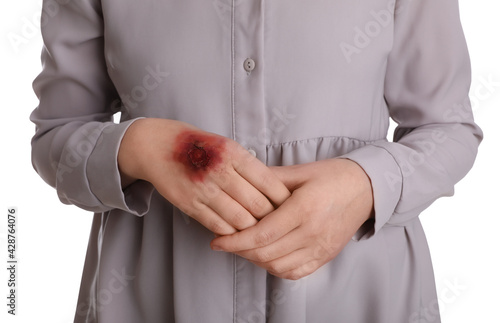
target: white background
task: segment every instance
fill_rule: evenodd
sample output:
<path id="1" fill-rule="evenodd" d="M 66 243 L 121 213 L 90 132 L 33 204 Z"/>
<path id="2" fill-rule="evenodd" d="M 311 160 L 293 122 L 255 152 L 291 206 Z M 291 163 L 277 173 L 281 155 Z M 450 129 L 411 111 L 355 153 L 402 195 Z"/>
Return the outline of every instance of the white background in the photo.
<path id="1" fill-rule="evenodd" d="M 0 14 L 1 34 L 1 61 L 0 97 L 2 118 L 0 122 L 0 256 L 0 322 L 49 322 L 53 323 L 72 322 L 88 238 L 92 215 L 73 206 L 66 206 L 60 203 L 54 190 L 42 181 L 30 166 L 30 140 L 35 128 L 28 120 L 30 112 L 38 105 L 30 83 L 41 69 L 39 56 L 42 45 L 38 21 L 41 1 L 25 0 L 3 4 Z M 473 70 L 473 80 L 470 93 L 474 103 L 475 118 L 485 134 L 475 166 L 463 181 L 457 185 L 454 197 L 440 199 L 421 215 L 431 249 L 443 323 L 500 322 L 500 241 L 497 230 L 500 226 L 499 199 L 499 183 L 500 113 L 500 5 L 497 0 L 460 0 L 462 21 L 469 47 Z M 6 298 L 7 291 L 6 214 L 9 206 L 18 206 L 18 251 L 19 265 L 18 316 L 7 315 Z M 15 34 L 25 41 L 15 46 L 8 39 Z M 481 79 L 497 82 L 490 90 L 483 86 Z"/>

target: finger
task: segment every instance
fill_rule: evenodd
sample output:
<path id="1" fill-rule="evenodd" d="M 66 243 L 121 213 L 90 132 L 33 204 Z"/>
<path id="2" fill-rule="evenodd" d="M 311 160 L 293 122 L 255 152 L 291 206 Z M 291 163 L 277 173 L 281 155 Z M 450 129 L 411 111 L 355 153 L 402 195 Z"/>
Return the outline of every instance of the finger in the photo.
<path id="1" fill-rule="evenodd" d="M 211 243 L 213 250 L 223 250 L 229 252 L 236 252 L 253 249 L 266 246 L 276 241 L 300 225 L 300 218 L 297 213 L 299 211 L 292 195 L 292 197 L 284 202 L 283 205 L 262 219 L 255 225 L 247 229 L 228 236 L 225 236 L 214 239 Z"/>
<path id="2" fill-rule="evenodd" d="M 255 264 L 263 268 L 269 268 L 268 271 L 275 276 L 286 279 L 295 280 L 302 278 L 311 274 L 324 265 L 336 257 L 343 248 L 338 248 L 332 252 L 327 250 L 331 249 L 324 246 L 316 245 L 316 246 L 304 248 L 296 251 L 288 255 L 267 263 L 260 263 L 256 262 Z"/>
<path id="3" fill-rule="evenodd" d="M 324 264 L 320 259 L 316 259 L 311 253 L 310 248 L 302 248 L 288 255 L 271 262 L 263 263 L 251 261 L 256 265 L 267 270 L 271 274 L 278 277 L 286 279 L 295 280 L 302 278 L 311 274 Z"/>
<path id="4" fill-rule="evenodd" d="M 252 226 L 256 224 L 257 222 L 256 218 L 246 209 L 242 205 L 236 201 L 224 191 L 220 191 L 220 193 L 216 197 L 205 202 L 209 208 L 210 208 L 217 214 L 233 227 L 239 230 L 243 230 Z M 268 202 L 271 208 L 273 206 Z"/>
<path id="5" fill-rule="evenodd" d="M 267 197 L 246 180 L 234 171 L 234 176 L 229 175 L 225 182 L 220 183 L 221 189 L 248 211 L 253 216 L 259 220 L 274 210 L 274 207 Z"/>
<path id="6" fill-rule="evenodd" d="M 304 179 L 300 170 L 301 165 L 293 165 L 291 166 L 273 166 L 269 168 L 276 177 L 286 186 L 288 190 L 292 191 L 294 190 L 304 183 L 305 179 Z"/>
<path id="7" fill-rule="evenodd" d="M 274 273 L 270 272 L 271 274 L 280 278 L 291 280 L 297 280 L 305 277 L 310 275 L 320 268 L 323 264 L 318 260 L 311 260 L 311 261 L 304 263 L 298 267 L 289 270 L 281 273 Z"/>
<path id="8" fill-rule="evenodd" d="M 275 242 L 263 247 L 254 249 L 237 252 L 238 255 L 244 258 L 253 262 L 264 263 L 270 262 L 290 254 L 300 249 L 304 248 L 305 243 L 303 230 L 300 227 L 293 230 L 280 239 Z"/>
<path id="9" fill-rule="evenodd" d="M 233 167 L 241 176 L 266 196 L 277 206 L 281 205 L 290 196 L 290 192 L 287 188 L 273 173 L 269 168 L 249 153 L 247 151 L 245 155 L 233 161 Z"/>
<path id="10" fill-rule="evenodd" d="M 252 262 L 256 265 L 265 269 L 270 273 L 276 276 L 281 277 L 281 275 L 285 273 L 289 273 L 300 268 L 304 265 L 312 262 L 316 260 L 311 253 L 310 248 L 301 248 L 285 256 L 269 262 Z"/>
<path id="11" fill-rule="evenodd" d="M 195 210 L 188 215 L 197 221 L 209 230 L 218 235 L 222 236 L 227 235 L 233 234 L 238 231 L 210 208 L 206 205 L 200 201 L 196 201 L 193 203 Z"/>

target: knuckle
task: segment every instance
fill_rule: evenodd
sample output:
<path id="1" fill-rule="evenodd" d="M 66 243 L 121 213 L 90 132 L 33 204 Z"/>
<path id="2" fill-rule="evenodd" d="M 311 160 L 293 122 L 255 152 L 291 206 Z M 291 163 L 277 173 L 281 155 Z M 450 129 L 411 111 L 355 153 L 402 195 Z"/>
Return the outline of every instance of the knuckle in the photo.
<path id="1" fill-rule="evenodd" d="M 227 232 L 227 230 L 225 230 L 225 226 L 223 222 L 219 220 L 212 220 L 208 225 L 208 229 L 215 233 L 220 234 L 226 234 Z"/>
<path id="2" fill-rule="evenodd" d="M 200 198 L 196 197 L 192 198 L 190 206 L 192 211 L 192 213 L 198 214 L 196 213 L 198 213 L 204 208 L 205 204 Z M 183 205 L 185 204 L 180 204 Z"/>
<path id="3" fill-rule="evenodd" d="M 219 195 L 221 191 L 219 187 L 214 184 L 210 182 L 202 186 L 201 193 L 201 199 L 204 200 L 210 200 L 215 198 Z"/>
<path id="4" fill-rule="evenodd" d="M 224 168 L 215 173 L 214 172 L 211 176 L 217 177 L 214 180 L 218 183 L 219 187 L 223 189 L 229 187 L 231 183 L 231 175 L 229 171 L 225 168 Z"/>
<path id="5" fill-rule="evenodd" d="M 273 243 L 274 235 L 273 231 L 268 231 L 262 230 L 264 231 L 260 231 L 255 237 L 255 244 L 258 246 L 264 246 L 270 244 L 272 241 Z"/>
<path id="6" fill-rule="evenodd" d="M 238 229 L 244 229 L 244 228 L 248 227 L 249 223 L 248 218 L 249 220 L 248 215 L 246 211 L 242 209 L 238 209 L 232 214 L 231 221 Z"/>
<path id="7" fill-rule="evenodd" d="M 255 259 L 259 262 L 264 263 L 268 262 L 273 259 L 272 258 L 271 255 L 268 251 L 264 250 L 257 250 L 255 253 Z"/>
<path id="8" fill-rule="evenodd" d="M 322 236 L 322 234 L 325 229 L 325 227 L 324 222 L 316 221 L 309 221 L 308 224 L 308 237 L 310 238 L 314 238 Z"/>
<path id="9" fill-rule="evenodd" d="M 234 142 L 231 142 L 231 156 L 230 156 L 233 168 L 238 171 L 242 171 L 244 168 L 248 166 L 249 159 L 248 156 L 249 154 L 247 150 L 238 144 Z"/>
<path id="10" fill-rule="evenodd" d="M 250 212 L 255 215 L 259 216 L 263 216 L 267 214 L 268 212 L 268 202 L 266 198 L 262 196 L 260 196 L 253 199 L 250 204 Z"/>
<path id="11" fill-rule="evenodd" d="M 269 174 L 263 174 L 261 177 L 261 183 L 262 187 L 270 187 L 273 183 L 273 177 L 269 176 Z"/>
<path id="12" fill-rule="evenodd" d="M 297 270 L 294 270 L 286 274 L 284 278 L 289 280 L 293 280 L 295 281 L 300 279 L 304 277 L 301 272 Z"/>
<path id="13" fill-rule="evenodd" d="M 305 277 L 315 272 L 319 267 L 319 265 L 317 261 L 312 261 L 314 262 L 310 262 L 305 265 L 301 267 L 299 273 L 301 277 Z"/>
<path id="14" fill-rule="evenodd" d="M 283 273 L 284 270 L 282 266 L 276 262 L 272 262 L 268 264 L 267 269 L 270 272 L 274 275 L 278 276 Z"/>
<path id="15" fill-rule="evenodd" d="M 290 280 L 298 280 L 307 276 L 313 273 L 317 270 L 318 266 L 318 264 L 315 260 L 292 270 L 286 272 L 281 275 L 282 277 L 280 278 L 284 278 Z"/>

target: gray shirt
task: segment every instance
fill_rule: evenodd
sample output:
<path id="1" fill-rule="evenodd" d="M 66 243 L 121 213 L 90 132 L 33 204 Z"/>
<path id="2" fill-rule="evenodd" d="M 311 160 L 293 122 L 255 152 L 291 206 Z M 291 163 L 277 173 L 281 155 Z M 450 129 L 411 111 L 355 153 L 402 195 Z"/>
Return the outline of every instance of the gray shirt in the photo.
<path id="1" fill-rule="evenodd" d="M 464 176 L 473 164 L 483 133 L 474 122 L 468 98 L 470 79 L 469 57 L 460 24 L 457 0 L 324 0 L 310 1 L 288 0 L 185 0 L 181 1 L 79 0 L 54 2 L 44 1 L 42 31 L 44 39 L 43 70 L 33 84 L 41 103 L 30 117 L 37 127 L 32 143 L 34 168 L 46 182 L 55 187 L 62 202 L 95 212 L 75 318 L 76 323 L 134 323 L 138 322 L 217 323 L 231 322 L 308 323 L 336 322 L 365 323 L 440 322 L 430 253 L 417 215 L 439 197 L 452 195 L 454 185 Z M 138 181 L 122 191 L 116 157 L 122 136 L 131 122 L 144 117 L 176 119 L 236 140 L 268 165 L 289 165 L 336 157 L 347 158 L 359 163 L 371 179 L 374 195 L 375 220 L 366 223 L 336 258 L 309 276 L 297 281 L 282 280 L 232 254 L 212 251 L 209 246 L 213 234 L 163 199 L 148 182 Z M 386 140 L 390 117 L 398 123 L 393 143 Z M 121 110 L 121 123 L 112 123 L 112 115 Z"/>

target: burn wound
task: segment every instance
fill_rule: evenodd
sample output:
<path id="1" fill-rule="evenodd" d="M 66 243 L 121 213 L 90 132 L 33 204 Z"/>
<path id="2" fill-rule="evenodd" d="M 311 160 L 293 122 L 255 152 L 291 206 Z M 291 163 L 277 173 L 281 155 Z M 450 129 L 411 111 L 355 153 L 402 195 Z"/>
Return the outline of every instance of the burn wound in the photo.
<path id="1" fill-rule="evenodd" d="M 174 158 L 177 162 L 181 163 L 189 178 L 194 181 L 203 181 L 206 175 L 222 163 L 222 154 L 225 148 L 225 139 L 219 136 L 202 133 L 195 131 L 185 131 L 178 135 L 176 139 L 176 145 L 174 149 Z"/>

